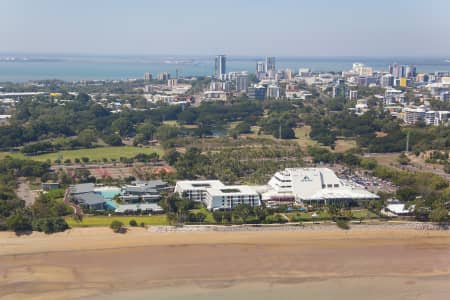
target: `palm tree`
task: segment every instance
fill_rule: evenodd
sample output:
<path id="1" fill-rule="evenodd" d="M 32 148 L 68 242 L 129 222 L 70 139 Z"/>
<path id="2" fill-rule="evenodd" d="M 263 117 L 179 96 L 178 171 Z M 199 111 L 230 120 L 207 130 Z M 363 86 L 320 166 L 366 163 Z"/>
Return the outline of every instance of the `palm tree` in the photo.
<path id="1" fill-rule="evenodd" d="M 252 210 L 251 206 L 247 204 L 240 204 L 235 207 L 234 212 L 235 215 L 242 220 L 243 223 L 245 224 L 248 217 L 251 214 Z"/>

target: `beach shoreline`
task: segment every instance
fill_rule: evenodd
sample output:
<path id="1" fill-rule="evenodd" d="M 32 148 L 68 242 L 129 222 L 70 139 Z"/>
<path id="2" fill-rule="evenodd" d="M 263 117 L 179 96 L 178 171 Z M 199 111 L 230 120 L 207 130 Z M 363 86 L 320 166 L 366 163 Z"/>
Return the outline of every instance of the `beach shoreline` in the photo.
<path id="1" fill-rule="evenodd" d="M 9 232 L 0 232 L 0 299 L 178 299 L 243 299 L 249 294 L 262 299 L 279 299 L 275 295 L 282 295 L 286 298 L 296 295 L 325 299 L 336 291 L 343 294 L 333 299 L 346 299 L 348 291 L 338 286 L 358 287 L 354 294 L 364 296 L 364 290 L 375 288 L 375 284 L 382 285 L 395 297 L 385 299 L 398 299 L 400 294 L 414 296 L 420 291 L 425 291 L 419 299 L 445 299 L 440 296 L 450 292 L 447 282 L 450 278 L 450 231 L 408 229 L 403 225 L 388 226 L 356 225 L 346 231 L 333 226 L 322 226 L 315 229 L 291 230 L 258 229 L 254 231 L 242 228 L 238 231 L 194 230 L 187 231 L 184 226 L 173 232 L 162 231 L 155 228 L 132 228 L 125 234 L 115 234 L 108 228 L 78 228 L 51 235 L 35 233 L 18 237 Z M 267 291 L 267 298 L 261 296 L 260 291 Z"/>

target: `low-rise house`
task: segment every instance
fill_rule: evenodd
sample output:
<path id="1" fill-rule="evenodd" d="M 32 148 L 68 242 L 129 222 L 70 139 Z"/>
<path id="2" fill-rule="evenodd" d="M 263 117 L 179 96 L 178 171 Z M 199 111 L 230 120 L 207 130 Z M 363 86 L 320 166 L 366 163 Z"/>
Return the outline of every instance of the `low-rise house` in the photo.
<path id="1" fill-rule="evenodd" d="M 121 200 L 127 203 L 150 202 L 158 202 L 161 198 L 161 192 L 166 191 L 170 188 L 166 182 L 159 180 L 155 180 L 151 181 L 135 181 L 131 183 L 133 184 L 123 186 L 122 191 Z"/>
<path id="2" fill-rule="evenodd" d="M 225 101 L 227 100 L 227 96 L 226 92 L 222 91 L 205 91 L 204 94 L 204 100 L 207 101 Z"/>
<path id="3" fill-rule="evenodd" d="M 295 91 L 286 91 L 286 98 L 289 100 L 306 100 L 313 96 L 312 95 L 310 92 L 298 90 L 293 90 Z"/>
<path id="4" fill-rule="evenodd" d="M 42 183 L 42 190 L 44 191 L 48 191 L 58 189 L 60 188 L 60 184 L 56 182 L 45 182 L 47 183 Z"/>
<path id="5" fill-rule="evenodd" d="M 134 195 L 121 195 L 120 198 L 123 202 L 128 203 L 139 203 L 140 201 L 140 196 Z"/>
<path id="6" fill-rule="evenodd" d="M 71 195 L 76 195 L 88 193 L 96 191 L 95 190 L 95 184 L 91 183 L 86 183 L 82 184 L 69 185 L 69 190 Z"/>
<path id="7" fill-rule="evenodd" d="M 386 210 L 398 216 L 412 215 L 414 211 L 415 207 L 414 205 L 410 206 L 411 207 L 406 207 L 406 205 L 401 203 L 393 203 L 395 204 L 390 204 L 386 206 Z"/>
<path id="8" fill-rule="evenodd" d="M 87 193 L 83 194 L 73 195 L 73 200 L 82 207 L 91 210 L 104 210 L 106 206 L 105 206 L 107 201 L 104 197 L 98 194 L 94 193 Z"/>
<path id="9" fill-rule="evenodd" d="M 119 205 L 115 210 L 116 213 L 122 213 L 120 214 L 131 213 L 139 212 L 156 213 L 161 213 L 164 211 L 159 205 L 152 203 L 148 204 L 148 203 L 144 204 L 131 204 Z"/>
<path id="10" fill-rule="evenodd" d="M 95 185 L 92 183 L 86 183 L 82 184 L 70 185 L 69 190 L 71 197 L 72 201 L 73 201 L 81 206 L 90 210 L 105 210 L 107 200 L 101 195 L 95 192 Z"/>
<path id="11" fill-rule="evenodd" d="M 369 109 L 368 104 L 366 99 L 360 99 L 362 100 L 357 100 L 357 103 L 354 108 L 350 108 L 349 110 L 354 112 L 357 115 L 362 115 L 368 111 Z"/>

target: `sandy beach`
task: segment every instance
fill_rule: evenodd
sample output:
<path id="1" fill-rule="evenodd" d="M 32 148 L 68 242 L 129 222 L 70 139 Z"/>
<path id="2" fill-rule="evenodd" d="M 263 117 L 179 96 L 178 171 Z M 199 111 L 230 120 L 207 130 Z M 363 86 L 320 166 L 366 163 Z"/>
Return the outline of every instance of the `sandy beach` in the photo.
<path id="1" fill-rule="evenodd" d="M 134 227 L 126 234 L 114 234 L 109 228 L 80 228 L 52 235 L 37 233 L 17 237 L 14 233 L 0 232 L 0 299 L 206 299 L 284 299 L 303 297 L 319 299 L 348 299 L 356 297 L 366 299 L 446 299 L 450 293 L 450 231 L 424 231 L 399 228 L 372 227 L 345 231 L 333 229 L 285 231 L 268 230 L 227 232 L 205 231 L 156 232 Z"/>

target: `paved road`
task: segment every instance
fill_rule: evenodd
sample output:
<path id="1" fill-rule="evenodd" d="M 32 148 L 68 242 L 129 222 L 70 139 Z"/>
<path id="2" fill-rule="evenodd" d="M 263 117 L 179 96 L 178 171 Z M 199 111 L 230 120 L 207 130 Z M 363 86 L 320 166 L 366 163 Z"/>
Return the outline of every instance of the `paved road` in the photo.
<path id="1" fill-rule="evenodd" d="M 193 107 L 197 107 L 201 105 L 203 96 L 204 96 L 203 91 L 198 93 L 197 93 L 193 95 L 193 96 L 195 100 L 193 104 L 192 105 Z"/>
<path id="2" fill-rule="evenodd" d="M 70 192 L 69 188 L 67 188 L 64 195 L 64 203 L 69 206 L 73 209 L 75 214 L 81 216 L 83 215 L 83 212 L 80 206 L 77 205 L 71 201 L 70 200 Z"/>

